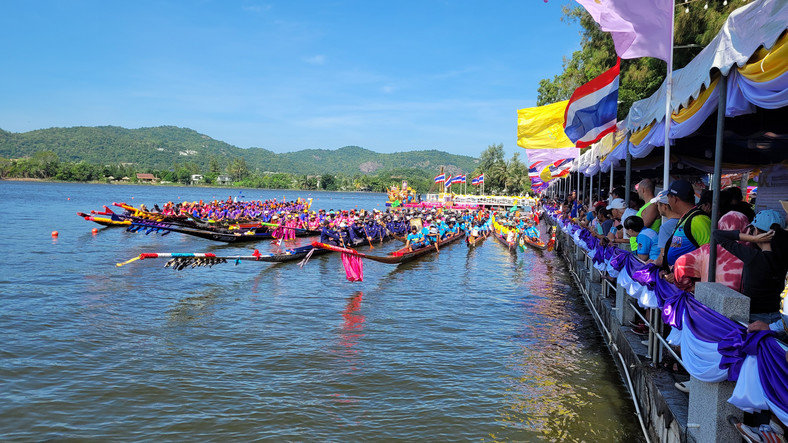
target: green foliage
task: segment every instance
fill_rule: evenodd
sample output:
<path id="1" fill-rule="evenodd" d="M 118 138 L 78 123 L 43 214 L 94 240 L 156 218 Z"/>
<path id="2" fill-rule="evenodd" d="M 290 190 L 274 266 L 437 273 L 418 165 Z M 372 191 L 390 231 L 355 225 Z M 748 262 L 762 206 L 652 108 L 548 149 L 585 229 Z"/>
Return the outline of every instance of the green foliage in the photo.
<path id="1" fill-rule="evenodd" d="M 219 175 L 229 174 L 235 185 L 260 188 L 317 190 L 360 190 L 383 191 L 405 179 L 418 192 L 427 193 L 433 184 L 432 178 L 443 168 L 450 174 L 467 173 L 478 168 L 479 159 L 433 150 L 380 154 L 360 147 L 350 146 L 334 150 L 314 149 L 281 154 L 258 148 L 242 149 L 212 139 L 189 129 L 166 126 L 155 128 L 129 129 L 108 126 L 98 127 L 56 128 L 22 133 L 0 132 L 0 177 L 49 179 L 72 181 L 107 181 L 129 177 L 132 182 L 136 182 L 136 173 L 150 173 L 162 181 L 189 185 L 193 174 L 203 174 L 205 184 L 215 183 Z M 496 154 L 503 162 L 503 147 L 498 144 Z"/>
<path id="2" fill-rule="evenodd" d="M 313 149 L 281 154 L 258 148 L 242 149 L 213 139 L 190 129 L 167 126 L 152 128 L 128 129 L 111 126 L 97 127 L 53 128 L 23 133 L 1 132 L 0 137 L 0 157 L 13 158 L 31 157 L 39 151 L 51 151 L 62 161 L 75 162 L 84 161 L 91 164 L 132 164 L 138 169 L 177 171 L 181 165 L 192 171 L 200 171 L 217 175 L 226 168 L 236 180 L 243 179 L 244 173 L 238 159 L 244 159 L 247 172 L 253 171 L 312 175 L 329 174 L 338 175 L 371 174 L 397 168 L 416 168 L 437 173 L 442 166 L 453 172 L 470 171 L 476 167 L 476 158 L 432 150 L 380 154 L 357 146 L 349 146 L 334 150 Z"/>

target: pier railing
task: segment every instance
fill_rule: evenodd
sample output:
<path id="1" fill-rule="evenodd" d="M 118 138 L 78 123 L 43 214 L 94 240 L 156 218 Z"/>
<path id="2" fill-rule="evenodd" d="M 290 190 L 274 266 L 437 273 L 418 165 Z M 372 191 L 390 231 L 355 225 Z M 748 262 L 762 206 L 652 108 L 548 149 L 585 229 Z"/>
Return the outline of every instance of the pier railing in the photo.
<path id="1" fill-rule="evenodd" d="M 634 303 L 643 301 L 630 294 L 632 287 L 622 285 L 621 275 L 611 276 L 606 267 L 594 263 L 594 256 L 579 245 L 571 230 L 567 232 L 559 229 L 557 246 L 568 264 L 569 270 L 599 325 L 613 354 L 622 358 L 616 345 L 621 343 L 622 334 L 629 336 L 630 344 L 641 341 L 632 334 L 632 320 L 640 319 L 648 329 L 647 357 L 651 362 L 646 364 L 656 374 L 668 354 L 692 376 L 687 384 L 689 388 L 688 403 L 680 414 L 685 414 L 681 420 L 683 429 L 679 434 L 662 431 L 656 438 L 662 441 L 697 441 L 702 442 L 739 441 L 740 435 L 726 420 L 730 416 L 741 422 L 744 412 L 734 404 L 736 383 L 717 376 L 701 375 L 706 381 L 696 378 L 698 369 L 689 368 L 685 360 L 664 337 L 667 326 L 663 321 L 661 308 L 641 308 Z M 749 298 L 717 283 L 697 283 L 693 302 L 720 314 L 746 328 L 749 315 Z M 785 413 L 786 399 L 776 394 L 770 394 L 768 407 L 781 418 Z M 682 331 L 682 349 L 692 357 L 694 368 L 707 360 L 698 360 L 698 353 L 689 345 L 698 339 L 685 343 L 687 331 Z M 653 401 L 653 394 L 642 379 L 636 383 L 640 393 Z M 660 414 L 660 408 L 652 404 L 649 428 L 655 433 L 660 426 L 654 426 L 655 410 Z M 606 324 L 597 311 L 597 307 L 608 306 L 611 316 Z M 631 387 L 630 371 L 635 367 L 622 363 L 622 371 Z M 769 349 L 780 348 L 784 351 L 788 347 L 783 343 L 775 340 Z M 643 268 L 644 263 L 633 256 L 627 255 L 631 266 L 639 262 Z M 625 267 L 621 272 L 630 284 L 634 281 Z M 718 372 L 724 369 L 721 361 L 718 369 L 714 363 L 710 368 Z M 684 330 L 689 320 L 689 312 L 685 310 Z M 600 302 L 611 297 L 611 290 L 615 295 L 615 301 Z M 638 396 L 632 390 L 632 394 L 638 404 Z M 717 343 L 711 343 L 716 353 Z M 642 425 L 644 419 L 637 410 Z M 667 393 L 668 398 L 677 395 Z M 755 383 L 764 383 L 756 378 Z M 655 381 L 648 386 L 657 386 Z"/>

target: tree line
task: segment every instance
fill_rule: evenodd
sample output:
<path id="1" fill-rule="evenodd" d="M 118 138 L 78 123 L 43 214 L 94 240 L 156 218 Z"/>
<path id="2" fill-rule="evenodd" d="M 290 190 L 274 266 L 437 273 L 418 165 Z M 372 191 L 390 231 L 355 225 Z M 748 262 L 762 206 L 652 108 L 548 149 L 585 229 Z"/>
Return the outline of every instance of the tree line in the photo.
<path id="1" fill-rule="evenodd" d="M 402 168 L 379 171 L 374 174 L 330 174 L 312 175 L 250 170 L 244 158 L 238 157 L 229 160 L 223 167 L 218 158 L 212 158 L 207 169 L 194 162 L 174 163 L 169 169 L 140 168 L 130 164 L 116 164 L 100 165 L 86 162 L 61 161 L 53 151 L 39 151 L 31 156 L 17 159 L 0 158 L 0 178 L 44 179 L 64 181 L 111 183 L 125 178 L 132 183 L 138 183 L 137 173 L 151 173 L 162 183 L 192 184 L 192 175 L 202 175 L 201 184 L 211 185 L 218 184 L 218 178 L 223 175 L 229 176 L 233 186 L 253 188 L 318 190 L 341 191 L 363 191 L 384 192 L 393 185 L 406 181 L 411 187 L 419 192 L 428 192 L 434 179 L 429 172 L 414 168 Z"/>

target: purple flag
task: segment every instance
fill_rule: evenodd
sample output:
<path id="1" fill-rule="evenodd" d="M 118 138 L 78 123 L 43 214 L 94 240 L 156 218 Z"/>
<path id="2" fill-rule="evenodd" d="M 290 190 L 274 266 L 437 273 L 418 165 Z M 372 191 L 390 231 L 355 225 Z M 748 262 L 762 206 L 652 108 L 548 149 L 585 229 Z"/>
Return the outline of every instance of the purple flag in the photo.
<path id="1" fill-rule="evenodd" d="M 643 57 L 653 57 L 669 61 L 672 48 L 671 33 L 674 7 L 673 0 L 575 0 L 587 10 L 603 31 L 611 33 L 617 53 L 621 59 L 629 59 Z"/>

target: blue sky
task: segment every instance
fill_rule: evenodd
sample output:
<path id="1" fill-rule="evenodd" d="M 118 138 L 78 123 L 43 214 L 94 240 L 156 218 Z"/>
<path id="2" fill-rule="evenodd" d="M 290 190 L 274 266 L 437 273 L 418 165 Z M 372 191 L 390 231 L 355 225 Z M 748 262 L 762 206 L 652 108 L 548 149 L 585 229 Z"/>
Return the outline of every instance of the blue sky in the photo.
<path id="1" fill-rule="evenodd" d="M 379 152 L 435 149 L 477 157 L 489 144 L 503 143 L 508 156 L 520 149 L 516 145 L 516 109 L 535 105 L 539 80 L 560 73 L 563 59 L 579 48 L 579 27 L 561 22 L 561 6 L 569 1 L 520 0 L 484 1 L 338 1 L 70 1 L 50 2 L 38 1 L 4 2 L 0 26 L 0 128 L 17 133 L 51 127 L 114 125 L 132 128 L 167 125 L 187 127 L 242 148 L 260 147 L 280 152 L 314 148 L 333 149 L 352 144 Z"/>

